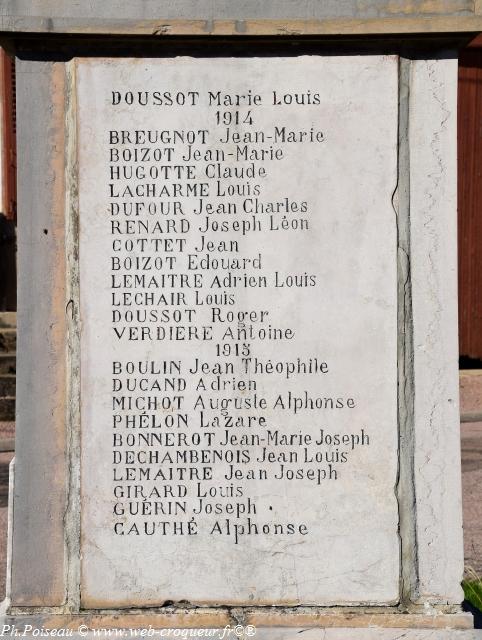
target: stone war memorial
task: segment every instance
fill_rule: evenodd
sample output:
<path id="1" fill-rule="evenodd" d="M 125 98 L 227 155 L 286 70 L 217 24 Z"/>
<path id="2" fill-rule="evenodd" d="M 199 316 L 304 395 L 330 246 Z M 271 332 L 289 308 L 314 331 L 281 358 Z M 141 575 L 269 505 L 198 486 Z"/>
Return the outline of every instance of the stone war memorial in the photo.
<path id="1" fill-rule="evenodd" d="M 457 350 L 456 223 L 457 50 L 482 29 L 482 4 L 461 0 L 446 2 L 192 2 L 31 2 L 16 0 L 0 6 L 1 44 L 16 56 L 19 206 L 18 396 L 16 454 L 12 467 L 7 598 L 3 606 L 3 628 L 88 635 L 114 628 L 129 638 L 178 630 L 275 639 L 315 639 L 476 638 L 471 615 L 462 611 L 462 539 Z"/>

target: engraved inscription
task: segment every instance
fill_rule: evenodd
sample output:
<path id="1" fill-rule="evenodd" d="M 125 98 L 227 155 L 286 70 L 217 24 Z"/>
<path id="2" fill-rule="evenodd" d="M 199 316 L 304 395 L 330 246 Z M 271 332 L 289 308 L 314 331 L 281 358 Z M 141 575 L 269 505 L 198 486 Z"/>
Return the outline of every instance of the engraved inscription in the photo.
<path id="1" fill-rule="evenodd" d="M 75 62 L 78 87 L 82 387 L 83 593 L 84 602 L 139 605 L 181 600 L 205 604 L 338 604 L 395 602 L 398 594 L 396 367 L 396 227 L 391 198 L 396 182 L 397 70 L 395 58 L 376 56 L 351 58 L 115 60 Z"/>

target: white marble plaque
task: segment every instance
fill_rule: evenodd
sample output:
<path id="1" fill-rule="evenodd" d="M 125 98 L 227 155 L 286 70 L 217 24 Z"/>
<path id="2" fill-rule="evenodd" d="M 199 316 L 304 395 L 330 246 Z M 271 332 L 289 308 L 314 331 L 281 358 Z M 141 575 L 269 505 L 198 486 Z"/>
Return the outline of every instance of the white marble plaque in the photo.
<path id="1" fill-rule="evenodd" d="M 205 605 L 275 605 L 394 604 L 399 596 L 399 556 L 397 496 L 397 325 L 396 218 L 391 199 L 397 183 L 398 60 L 389 56 L 312 58 L 79 60 L 75 64 L 78 126 L 81 326 L 82 554 L 82 603 L 86 607 L 147 606 L 183 601 Z"/>

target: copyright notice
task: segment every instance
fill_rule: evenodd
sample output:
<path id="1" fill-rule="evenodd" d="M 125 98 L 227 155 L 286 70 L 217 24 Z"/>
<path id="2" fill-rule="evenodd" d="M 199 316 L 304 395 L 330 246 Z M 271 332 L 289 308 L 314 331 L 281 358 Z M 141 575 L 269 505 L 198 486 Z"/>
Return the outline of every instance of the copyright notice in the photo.
<path id="1" fill-rule="evenodd" d="M 194 629 L 176 628 L 154 628 L 150 625 L 143 628 L 91 628 L 86 625 L 82 624 L 75 628 L 52 628 L 38 627 L 28 624 L 22 626 L 5 624 L 0 629 L 0 637 L 74 637 L 132 638 L 155 637 L 186 639 L 191 638 L 213 638 L 217 640 L 223 640 L 229 638 L 253 638 L 256 634 L 256 628 L 252 625 L 227 625 L 223 628 L 198 628 Z"/>

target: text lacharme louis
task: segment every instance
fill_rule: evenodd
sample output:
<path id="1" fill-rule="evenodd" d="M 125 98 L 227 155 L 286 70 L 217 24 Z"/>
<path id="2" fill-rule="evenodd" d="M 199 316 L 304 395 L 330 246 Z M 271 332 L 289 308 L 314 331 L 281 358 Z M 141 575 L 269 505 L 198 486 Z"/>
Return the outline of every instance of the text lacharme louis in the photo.
<path id="1" fill-rule="evenodd" d="M 112 528 L 116 536 L 227 536 L 238 545 L 244 536 L 309 536 L 311 532 L 302 512 L 289 518 L 262 493 L 263 482 L 293 496 L 314 485 L 322 496 L 331 483 L 350 471 L 350 461 L 371 444 L 368 426 L 355 423 L 359 401 L 354 392 L 343 388 L 343 369 L 323 357 L 324 336 L 307 336 L 309 322 L 303 301 L 324 295 L 321 277 L 313 266 L 303 269 L 304 237 L 324 221 L 322 213 L 289 177 L 301 154 L 320 163 L 329 137 L 316 123 L 324 122 L 322 93 L 308 88 L 304 92 L 290 93 L 274 90 L 261 94 L 248 89 L 240 95 L 216 91 L 150 91 L 110 90 L 108 101 L 112 110 L 148 107 L 177 110 L 183 123 L 188 112 L 190 125 L 163 129 L 113 128 L 105 131 L 105 229 L 111 251 L 105 258 L 105 289 L 110 297 L 112 340 L 130 346 L 139 343 L 139 357 L 114 358 L 111 364 Z M 272 250 L 280 234 L 292 235 L 292 252 L 300 252 L 296 270 Z M 289 304 L 295 292 L 299 313 L 286 315 L 264 300 L 263 291 L 274 291 Z M 304 128 L 291 128 L 285 107 L 311 108 Z M 351 430 L 333 428 L 337 415 L 353 415 Z M 279 116 L 266 121 L 263 109 L 280 107 Z M 284 187 L 274 180 L 281 173 L 288 177 Z M 200 107 L 212 109 L 209 122 Z M 172 354 L 145 358 L 145 345 L 151 354 Z M 175 356 L 181 344 L 192 347 Z"/>

